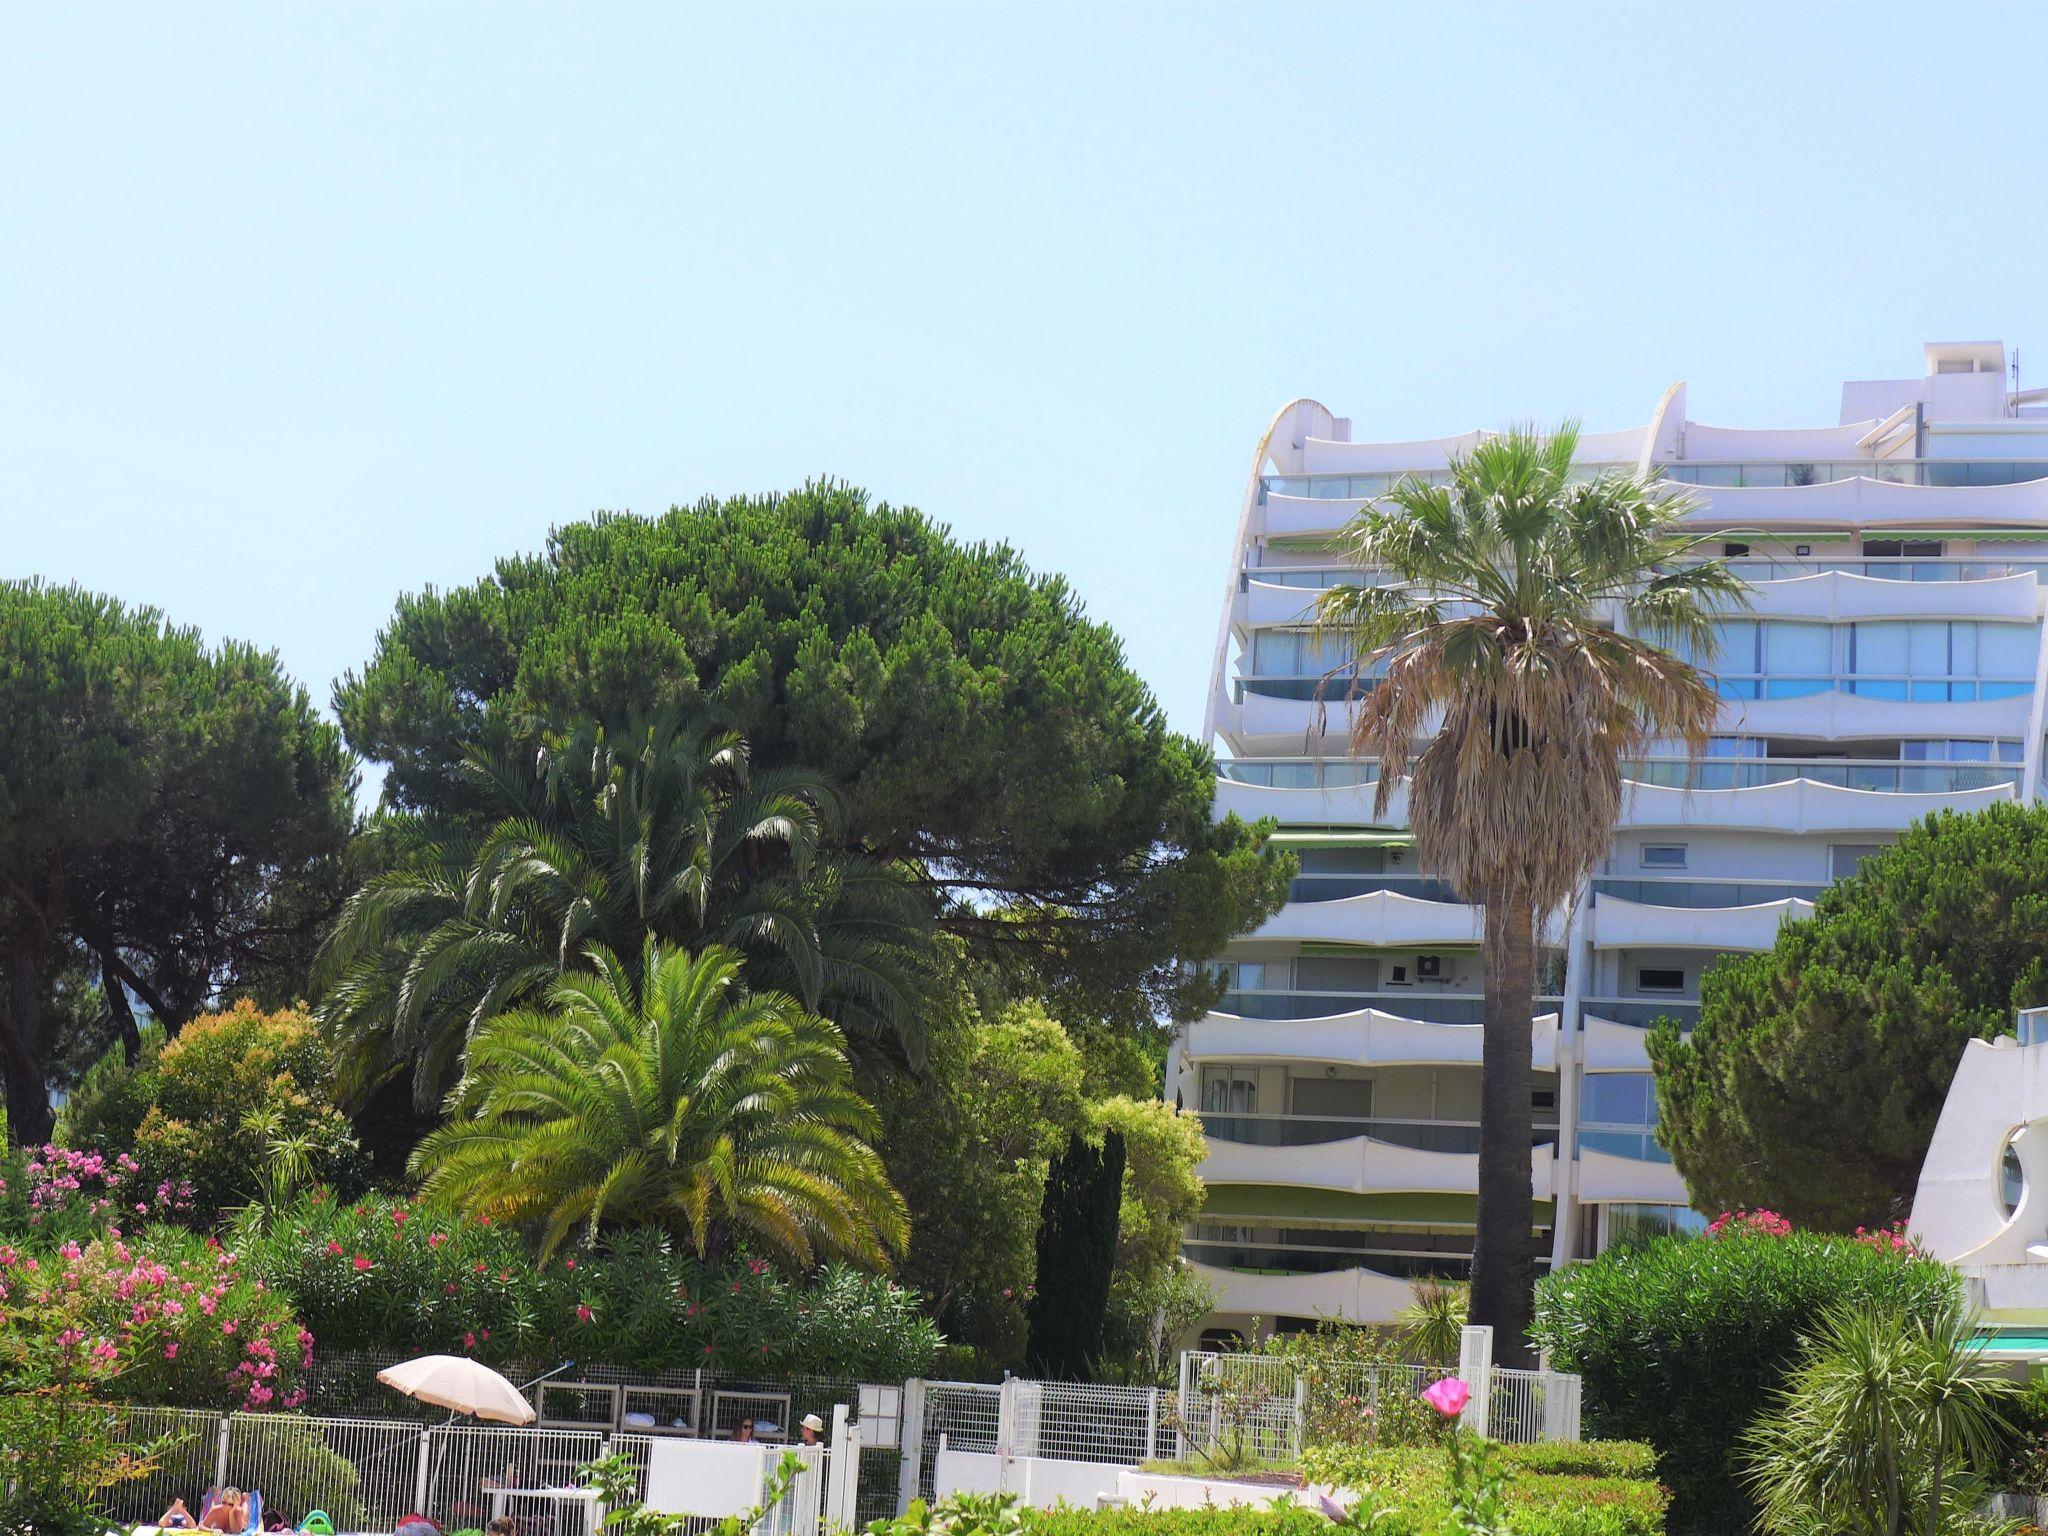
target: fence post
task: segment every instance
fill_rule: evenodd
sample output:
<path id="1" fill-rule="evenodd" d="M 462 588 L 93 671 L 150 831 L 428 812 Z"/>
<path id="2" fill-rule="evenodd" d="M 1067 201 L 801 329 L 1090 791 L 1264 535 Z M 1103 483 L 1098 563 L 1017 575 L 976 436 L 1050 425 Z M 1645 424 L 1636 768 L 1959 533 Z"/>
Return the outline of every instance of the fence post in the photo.
<path id="1" fill-rule="evenodd" d="M 1493 1381 L 1493 1330 L 1491 1326 L 1466 1326 L 1462 1331 L 1458 1377 L 1468 1385 L 1471 1394 L 1460 1420 L 1464 1426 L 1483 1436 L 1487 1435 L 1490 1427 L 1490 1398 Z"/>
<path id="2" fill-rule="evenodd" d="M 853 1527 L 853 1512 L 850 1488 L 858 1482 L 858 1446 L 849 1433 L 848 1410 L 845 1404 L 834 1404 L 831 1422 L 825 1496 L 825 1519 L 828 1527 L 851 1531 Z"/>
<path id="3" fill-rule="evenodd" d="M 914 1377 L 904 1382 L 899 1409 L 899 1441 L 900 1459 L 897 1515 L 901 1516 L 920 1494 L 926 1411 L 926 1380 Z"/>
<path id="4" fill-rule="evenodd" d="M 1157 1456 L 1157 1433 L 1159 1417 L 1159 1388 L 1153 1387 L 1148 1392 L 1143 1459 L 1149 1461 Z"/>
<path id="5" fill-rule="evenodd" d="M 1006 1458 L 1013 1453 L 1017 1430 L 1017 1377 L 1007 1375 L 999 1388 L 998 1411 L 997 1447 L 998 1455 Z"/>
<path id="6" fill-rule="evenodd" d="M 221 1418 L 217 1435 L 214 1487 L 223 1489 L 228 1486 L 228 1470 L 232 1416 L 224 1414 Z"/>
<path id="7" fill-rule="evenodd" d="M 1190 1452 L 1185 1431 L 1189 1416 L 1190 1392 L 1191 1354 L 1184 1350 L 1179 1357 L 1179 1377 L 1177 1389 L 1175 1439 L 1175 1461 L 1185 1462 Z"/>
<path id="8" fill-rule="evenodd" d="M 433 1433 L 432 1429 L 422 1429 L 416 1471 L 414 1509 L 422 1515 L 427 1513 L 431 1442 Z"/>
<path id="9" fill-rule="evenodd" d="M 1302 1452 L 1305 1435 L 1308 1384 L 1305 1376 L 1298 1373 L 1295 1375 L 1290 1455 L 1298 1460 Z"/>

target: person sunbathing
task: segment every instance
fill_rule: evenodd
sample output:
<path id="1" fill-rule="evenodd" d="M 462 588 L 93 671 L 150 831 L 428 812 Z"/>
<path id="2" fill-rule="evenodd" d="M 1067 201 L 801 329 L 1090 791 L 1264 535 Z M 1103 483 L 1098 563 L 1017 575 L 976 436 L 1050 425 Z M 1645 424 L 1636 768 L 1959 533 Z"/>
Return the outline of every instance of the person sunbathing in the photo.
<path id="1" fill-rule="evenodd" d="M 248 1509 L 246 1497 L 239 1488 L 229 1487 L 224 1489 L 199 1522 L 200 1529 L 213 1530 L 238 1536 L 248 1528 Z"/>
<path id="2" fill-rule="evenodd" d="M 157 1522 L 158 1527 L 173 1529 L 188 1529 L 193 1527 L 195 1523 L 189 1509 L 182 1498 L 174 1498 Z"/>

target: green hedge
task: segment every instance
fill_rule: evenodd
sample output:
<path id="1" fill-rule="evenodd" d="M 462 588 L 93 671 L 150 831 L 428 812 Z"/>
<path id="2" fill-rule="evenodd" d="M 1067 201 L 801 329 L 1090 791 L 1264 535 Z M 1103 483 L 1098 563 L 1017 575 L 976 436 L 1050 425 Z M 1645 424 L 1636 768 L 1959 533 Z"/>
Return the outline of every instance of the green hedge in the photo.
<path id="1" fill-rule="evenodd" d="M 1742 1232 L 1712 1238 L 1666 1238 L 1557 1272 L 1539 1283 L 1534 1334 L 1552 1353 L 1556 1368 L 1582 1375 L 1584 1423 L 1589 1433 L 1638 1436 L 1656 1448 L 1658 1474 L 1671 1488 L 1670 1529 L 1681 1536 L 1720 1536 L 1750 1528 L 1755 1508 L 1739 1481 L 1741 1436 L 1783 1383 L 1799 1357 L 1800 1341 L 1829 1307 L 1876 1301 L 1922 1314 L 1949 1297 L 1958 1281 L 1946 1267 L 1850 1239 L 1800 1232 L 1779 1236 Z"/>
<path id="2" fill-rule="evenodd" d="M 1654 1453 L 1649 1446 L 1623 1441 L 1497 1447 L 1498 1459 L 1507 1476 L 1511 1531 L 1517 1536 L 1663 1536 L 1668 1492 L 1654 1476 Z M 1350 1487 L 1368 1486 L 1389 1497 L 1395 1512 L 1373 1528 L 1374 1536 L 1432 1536 L 1447 1518 L 1445 1453 L 1434 1446 L 1368 1450 L 1352 1447 L 1311 1449 L 1302 1462 L 1309 1477 Z M 1213 1509 L 1026 1512 L 1025 1527 L 1034 1536 L 1313 1536 L 1330 1528 L 1307 1495 L 1302 1505 L 1265 1510 Z"/>
<path id="3" fill-rule="evenodd" d="M 1636 1442 L 1586 1442 L 1577 1444 L 1502 1445 L 1494 1452 L 1504 1473 L 1513 1531 L 1519 1536 L 1662 1536 L 1670 1494 L 1656 1479 L 1654 1449 Z M 1312 1448 L 1303 1457 L 1302 1470 L 1313 1480 L 1351 1488 L 1367 1487 L 1388 1496 L 1418 1530 L 1429 1531 L 1447 1514 L 1445 1453 L 1436 1446 L 1412 1446 L 1380 1449 Z"/>

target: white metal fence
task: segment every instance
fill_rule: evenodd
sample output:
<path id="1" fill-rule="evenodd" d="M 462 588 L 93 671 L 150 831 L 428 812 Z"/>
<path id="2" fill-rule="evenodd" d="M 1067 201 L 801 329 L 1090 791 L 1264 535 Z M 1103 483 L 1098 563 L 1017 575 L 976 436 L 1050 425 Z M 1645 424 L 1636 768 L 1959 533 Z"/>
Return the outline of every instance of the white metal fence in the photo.
<path id="1" fill-rule="evenodd" d="M 596 1394 L 546 1402 L 550 1411 L 592 1415 L 590 1427 L 571 1427 L 549 1417 L 530 1429 L 434 1423 L 399 1417 L 231 1414 L 137 1407 L 118 1410 L 129 1441 L 138 1446 L 169 1436 L 152 1476 L 116 1489 L 107 1504 L 111 1519 L 135 1523 L 154 1519 L 175 1496 L 192 1500 L 207 1486 L 229 1483 L 263 1492 L 268 1506 L 296 1521 L 318 1507 L 342 1530 L 390 1530 L 407 1511 L 419 1510 L 451 1529 L 484 1526 L 517 1494 L 571 1483 L 578 1469 L 610 1452 L 627 1456 L 644 1497 L 653 1445 L 665 1433 L 718 1431 L 726 1418 L 772 1419 L 785 1433 L 792 1412 L 818 1412 L 836 1425 L 832 1448 L 805 1452 L 809 1465 L 764 1527 L 765 1536 L 816 1536 L 822 1525 L 859 1524 L 898 1513 L 915 1497 L 932 1498 L 940 1440 L 958 1450 L 1133 1465 L 1224 1445 L 1244 1456 L 1278 1460 L 1300 1454 L 1306 1424 L 1383 1411 L 1397 1397 L 1413 1400 L 1439 1371 L 1401 1364 L 1302 1367 L 1280 1356 L 1192 1351 L 1183 1353 L 1176 1390 L 1007 1379 L 1002 1384 L 932 1381 L 854 1386 L 838 1415 L 807 1386 L 705 1381 L 641 1389 L 627 1383 L 564 1383 Z M 1459 1373 L 1474 1389 L 1465 1422 L 1495 1439 L 1521 1442 L 1580 1437 L 1577 1376 L 1492 1367 L 1489 1339 L 1474 1329 Z M 833 1455 L 845 1457 L 846 1475 L 833 1477 Z M 654 1420 L 651 1427 L 632 1427 L 629 1413 Z"/>

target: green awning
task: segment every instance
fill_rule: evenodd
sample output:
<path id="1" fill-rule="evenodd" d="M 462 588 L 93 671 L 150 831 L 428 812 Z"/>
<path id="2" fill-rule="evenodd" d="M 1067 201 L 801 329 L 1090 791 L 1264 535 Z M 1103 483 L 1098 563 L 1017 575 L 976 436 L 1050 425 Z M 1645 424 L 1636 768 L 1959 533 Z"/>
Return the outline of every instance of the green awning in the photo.
<path id="1" fill-rule="evenodd" d="M 1476 1197 L 1462 1194 L 1383 1192 L 1367 1193 L 1299 1186 L 1239 1184 L 1210 1184 L 1199 1220 L 1396 1230 L 1443 1228 L 1469 1229 L 1476 1224 Z M 1533 1224 L 1538 1227 L 1550 1226 L 1554 1212 L 1553 1201 L 1539 1200 L 1533 1203 Z"/>
<path id="2" fill-rule="evenodd" d="M 1361 848 L 1412 847 L 1415 841 L 1412 831 L 1380 829 L 1348 830 L 1308 828 L 1283 828 L 1270 835 L 1268 842 L 1273 846 L 1290 848 L 1357 847 Z"/>

